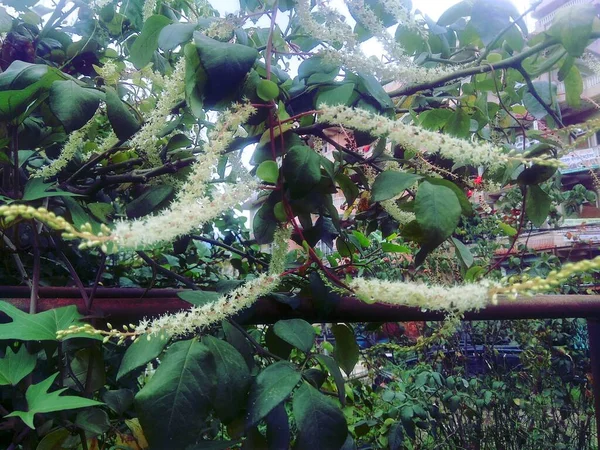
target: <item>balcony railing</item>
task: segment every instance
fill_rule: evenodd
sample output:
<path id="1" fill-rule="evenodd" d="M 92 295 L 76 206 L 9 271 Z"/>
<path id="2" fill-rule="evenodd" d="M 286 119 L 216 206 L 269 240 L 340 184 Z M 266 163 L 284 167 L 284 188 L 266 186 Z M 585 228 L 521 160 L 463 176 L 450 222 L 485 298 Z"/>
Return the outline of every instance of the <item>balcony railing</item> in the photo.
<path id="1" fill-rule="evenodd" d="M 558 11 L 564 8 L 580 4 L 591 3 L 590 0 L 571 0 L 555 10 L 540 19 L 537 23 L 538 26 L 535 28 L 541 28 L 545 30 L 550 23 L 551 23 Z"/>
<path id="2" fill-rule="evenodd" d="M 586 90 L 598 85 L 600 85 L 600 75 L 593 75 L 583 78 L 583 84 L 584 96 Z M 564 82 L 559 82 L 557 85 L 557 95 L 565 95 L 565 86 Z"/>

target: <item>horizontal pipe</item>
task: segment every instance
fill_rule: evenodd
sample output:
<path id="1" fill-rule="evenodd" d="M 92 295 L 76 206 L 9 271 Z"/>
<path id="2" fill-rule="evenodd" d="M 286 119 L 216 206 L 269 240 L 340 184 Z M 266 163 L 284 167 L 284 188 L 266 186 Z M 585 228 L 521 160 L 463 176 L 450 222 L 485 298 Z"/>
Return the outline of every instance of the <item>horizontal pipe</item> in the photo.
<path id="1" fill-rule="evenodd" d="M 378 304 L 367 304 L 351 297 L 345 297 L 332 307 L 329 313 L 325 314 L 308 299 L 302 300 L 296 309 L 269 298 L 261 299 L 252 307 L 238 315 L 239 322 L 250 324 L 269 324 L 281 319 L 302 318 L 312 323 L 325 322 L 383 322 L 406 321 L 436 321 L 444 319 L 444 313 L 430 311 L 423 311 L 419 308 Z M 538 295 L 531 297 L 521 297 L 515 301 L 500 297 L 496 305 L 490 305 L 478 311 L 465 313 L 465 320 L 498 320 L 521 319 L 566 318 L 600 318 L 600 295 Z M 145 317 L 152 317 L 188 308 L 190 304 L 178 298 L 174 289 L 153 289 L 148 291 L 138 288 L 98 288 L 93 303 L 92 317 L 102 318 L 118 323 L 133 322 Z M 39 312 L 63 306 L 76 305 L 82 314 L 86 310 L 77 288 L 41 288 L 38 303 Z M 7 301 L 23 311 L 29 311 L 29 288 L 13 287 L 0 287 L 0 300 Z"/>

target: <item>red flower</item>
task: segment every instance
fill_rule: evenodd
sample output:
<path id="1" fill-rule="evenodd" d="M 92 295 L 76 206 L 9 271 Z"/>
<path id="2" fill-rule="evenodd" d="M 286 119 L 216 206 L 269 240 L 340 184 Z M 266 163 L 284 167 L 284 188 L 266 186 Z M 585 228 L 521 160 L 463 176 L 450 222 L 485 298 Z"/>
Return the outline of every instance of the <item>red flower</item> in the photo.
<path id="1" fill-rule="evenodd" d="M 473 181 L 475 185 L 481 185 L 483 181 L 483 177 L 482 176 L 478 176 L 473 180 L 475 181 Z"/>

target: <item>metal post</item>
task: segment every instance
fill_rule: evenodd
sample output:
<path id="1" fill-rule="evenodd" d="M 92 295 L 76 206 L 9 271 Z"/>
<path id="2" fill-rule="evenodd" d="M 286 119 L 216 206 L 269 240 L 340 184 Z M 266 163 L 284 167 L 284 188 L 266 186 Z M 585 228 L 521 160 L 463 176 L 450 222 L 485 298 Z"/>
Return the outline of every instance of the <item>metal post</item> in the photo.
<path id="1" fill-rule="evenodd" d="M 598 447 L 600 450 L 600 318 L 588 318 L 587 320 L 590 354 L 592 373 L 592 384 L 594 399 L 594 403 L 596 423 L 596 431 L 598 442 Z"/>

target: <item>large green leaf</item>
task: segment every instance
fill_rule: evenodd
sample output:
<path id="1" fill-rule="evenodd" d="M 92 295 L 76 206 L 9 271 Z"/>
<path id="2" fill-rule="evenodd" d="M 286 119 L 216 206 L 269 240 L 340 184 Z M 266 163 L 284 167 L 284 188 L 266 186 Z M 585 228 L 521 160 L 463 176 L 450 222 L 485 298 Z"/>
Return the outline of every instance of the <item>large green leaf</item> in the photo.
<path id="1" fill-rule="evenodd" d="M 30 385 L 25 394 L 28 411 L 14 411 L 4 417 L 20 417 L 28 427 L 35 429 L 33 421 L 35 414 L 74 409 L 98 405 L 102 405 L 103 403 L 85 398 L 74 396 L 61 396 L 60 394 L 68 388 L 63 388 L 53 392 L 48 392 L 58 373 L 57 373 L 39 383 Z"/>
<path id="2" fill-rule="evenodd" d="M 530 221 L 537 227 L 541 226 L 545 221 L 549 213 L 552 203 L 550 196 L 541 188 L 537 185 L 532 185 L 527 187 L 527 190 L 525 202 L 525 212 Z"/>
<path id="3" fill-rule="evenodd" d="M 67 132 L 79 129 L 89 121 L 99 107 L 100 101 L 104 99 L 104 94 L 96 89 L 83 87 L 78 82 L 71 80 L 65 81 L 56 81 L 51 84 L 49 95 L 49 104 L 52 111 L 64 127 Z"/>
<path id="4" fill-rule="evenodd" d="M 568 72 L 564 80 L 566 99 L 569 106 L 577 108 L 581 105 L 581 95 L 583 92 L 583 81 L 579 70 L 574 64 Z"/>
<path id="5" fill-rule="evenodd" d="M 337 388 L 338 392 L 338 396 L 341 404 L 345 406 L 345 381 L 337 362 L 331 357 L 326 355 L 319 354 L 315 356 L 318 362 L 325 367 L 333 378 Z"/>
<path id="6" fill-rule="evenodd" d="M 556 85 L 545 81 L 534 81 L 533 85 L 537 93 L 544 103 L 552 108 L 555 102 L 556 94 Z M 523 94 L 523 104 L 529 113 L 530 113 L 538 120 L 543 119 L 547 114 L 547 112 L 543 105 L 537 100 L 531 92 L 528 91 Z"/>
<path id="7" fill-rule="evenodd" d="M 421 126 L 429 130 L 440 131 L 446 124 L 446 123 L 453 114 L 453 111 L 450 109 L 433 109 L 426 111 L 422 112 L 418 117 Z"/>
<path id="8" fill-rule="evenodd" d="M 303 383 L 299 389 L 295 392 L 293 400 L 293 413 L 298 429 L 298 436 L 296 442 L 295 449 L 302 450 L 327 449 L 340 449 L 346 440 L 348 432 L 346 420 L 340 408 L 331 400 L 308 383 Z"/>
<path id="9" fill-rule="evenodd" d="M 17 352 L 13 352 L 12 346 L 7 347 L 5 355 L 0 361 L 0 385 L 10 385 L 15 386 L 26 376 L 34 370 L 37 361 L 37 357 L 28 353 L 25 345 L 21 345 Z"/>
<path id="10" fill-rule="evenodd" d="M 171 20 L 162 15 L 153 15 L 147 19 L 144 23 L 141 34 L 137 37 L 130 50 L 130 60 L 138 70 L 144 67 L 151 61 L 155 51 L 157 50 L 159 43 L 159 37 L 162 30 L 171 23 Z"/>
<path id="11" fill-rule="evenodd" d="M 45 340 L 56 341 L 56 335 L 58 330 L 64 330 L 73 325 L 79 326 L 84 324 L 79 320 L 83 317 L 78 313 L 76 306 L 72 305 L 53 309 L 35 314 L 28 314 L 18 309 L 9 303 L 0 301 L 0 311 L 11 318 L 12 322 L 0 324 L 0 340 L 15 340 L 28 341 Z M 98 339 L 98 337 L 88 334 L 79 334 L 76 336 Z"/>
<path id="12" fill-rule="evenodd" d="M 348 375 L 350 375 L 358 361 L 359 357 L 359 348 L 353 331 L 349 326 L 342 324 L 332 325 L 332 330 L 335 339 L 334 358 L 344 372 Z"/>
<path id="13" fill-rule="evenodd" d="M 47 183 L 41 178 L 32 178 L 25 184 L 22 200 L 25 201 L 31 201 L 43 198 L 58 196 L 65 197 L 71 197 L 78 196 L 80 195 L 64 191 L 58 190 L 57 191 L 54 183 Z"/>
<path id="14" fill-rule="evenodd" d="M 152 336 L 149 341 L 144 335 L 131 344 L 128 347 L 121 361 L 117 375 L 117 380 L 118 380 L 138 368 L 143 366 L 157 358 L 162 352 L 168 342 L 168 339 L 162 339 L 158 336 Z"/>
<path id="15" fill-rule="evenodd" d="M 310 352 L 314 344 L 316 338 L 316 334 L 313 327 L 307 322 L 301 319 L 291 319 L 287 320 L 280 320 L 276 322 L 273 328 L 275 334 L 288 343 L 306 353 Z"/>
<path id="16" fill-rule="evenodd" d="M 249 387 L 251 380 L 249 369 L 242 355 L 231 345 L 225 341 L 209 336 L 205 336 L 202 341 L 209 349 L 213 355 L 216 365 L 217 383 L 213 401 L 213 404 L 218 416 L 224 423 L 228 423 L 237 417 L 241 410 L 246 406 Z"/>
<path id="17" fill-rule="evenodd" d="M 115 89 L 111 87 L 106 87 L 106 105 L 107 115 L 111 125 L 117 136 L 120 140 L 126 140 L 138 131 L 141 126 L 138 121 L 118 95 Z"/>
<path id="18" fill-rule="evenodd" d="M 272 205 L 268 203 L 264 203 L 253 217 L 253 234 L 258 244 L 266 244 L 272 242 L 277 226 L 277 221 L 274 214 Z"/>
<path id="19" fill-rule="evenodd" d="M 161 29 L 159 35 L 157 45 L 166 52 L 174 49 L 178 46 L 191 40 L 194 31 L 197 26 L 195 23 L 174 23 L 168 25 Z"/>
<path id="20" fill-rule="evenodd" d="M 404 172 L 388 170 L 379 174 L 375 180 L 372 187 L 372 200 L 376 202 L 387 200 L 397 196 L 404 192 L 407 189 L 413 186 L 418 180 L 422 178 L 420 175 Z"/>
<path id="21" fill-rule="evenodd" d="M 352 83 L 344 83 L 338 86 L 328 87 L 323 87 L 320 89 L 315 101 L 316 108 L 320 108 L 326 105 L 332 106 L 339 105 L 348 105 L 353 94 L 355 85 Z"/>
<path id="22" fill-rule="evenodd" d="M 287 186 L 294 192 L 308 192 L 318 183 L 321 177 L 320 164 L 320 158 L 318 154 L 308 146 L 299 145 L 291 148 L 287 153 L 283 161 L 282 169 Z"/>
<path id="23" fill-rule="evenodd" d="M 442 242 L 452 234 L 458 224 L 461 213 L 461 205 L 455 193 L 449 188 L 445 186 L 437 185 L 424 181 L 420 185 L 416 195 L 415 203 L 414 207 L 416 218 L 423 231 L 428 235 L 429 239 L 432 244 L 438 244 Z"/>
<path id="24" fill-rule="evenodd" d="M 135 407 L 139 414 L 139 419 L 145 434 L 152 448 L 183 448 L 199 439 L 198 432 L 211 409 L 211 402 L 217 381 L 214 357 L 208 348 L 196 339 L 175 342 L 166 352 L 152 378 L 138 393 L 135 398 Z"/>
<path id="25" fill-rule="evenodd" d="M 286 361 L 279 361 L 267 367 L 258 374 L 251 388 L 250 396 L 248 406 L 247 426 L 251 427 L 255 425 L 288 397 L 301 379 L 301 374 L 296 370 L 292 364 Z"/>
<path id="26" fill-rule="evenodd" d="M 203 104 L 205 88 L 208 80 L 207 74 L 202 65 L 195 45 L 190 43 L 185 45 L 184 50 L 184 55 L 186 63 L 185 72 L 185 96 L 186 102 L 196 117 L 202 117 L 203 113 Z"/>
<path id="27" fill-rule="evenodd" d="M 141 195 L 126 205 L 126 213 L 129 218 L 138 218 L 146 215 L 154 211 L 169 199 L 170 199 L 174 191 L 173 187 L 168 185 L 157 185 L 149 188 Z"/>
<path id="28" fill-rule="evenodd" d="M 581 57 L 588 44 L 595 20 L 597 21 L 595 8 L 593 4 L 589 3 L 584 3 L 558 9 L 554 18 L 552 25 L 547 33 L 560 41 L 570 55 L 574 57 Z"/>
<path id="29" fill-rule="evenodd" d="M 464 243 L 455 238 L 452 238 L 452 242 L 455 246 L 456 252 L 460 259 L 463 263 L 466 268 L 471 267 L 474 261 L 474 257 L 468 247 L 466 247 Z"/>
<path id="30" fill-rule="evenodd" d="M 194 41 L 197 48 L 201 63 L 208 76 L 208 80 L 206 87 L 205 96 L 207 103 L 212 104 L 216 103 L 233 93 L 253 66 L 258 56 L 258 52 L 253 48 L 238 44 L 224 43 L 210 38 L 198 32 L 194 32 Z"/>

